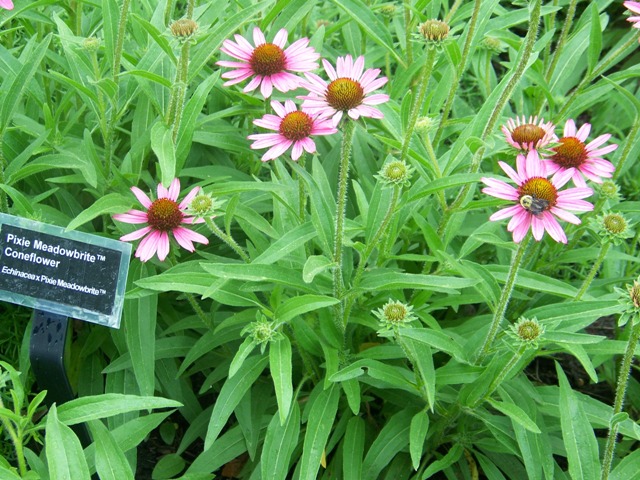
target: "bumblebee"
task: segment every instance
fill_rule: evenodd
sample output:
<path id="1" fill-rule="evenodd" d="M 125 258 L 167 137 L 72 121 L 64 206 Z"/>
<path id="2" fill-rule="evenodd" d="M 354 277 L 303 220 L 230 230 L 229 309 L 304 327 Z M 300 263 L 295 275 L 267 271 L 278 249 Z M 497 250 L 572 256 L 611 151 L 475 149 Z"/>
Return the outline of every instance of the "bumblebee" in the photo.
<path id="1" fill-rule="evenodd" d="M 519 201 L 521 206 L 526 210 L 530 212 L 535 215 L 537 215 L 541 213 L 547 209 L 549 205 L 548 201 L 544 199 L 529 195 L 523 195 Z"/>

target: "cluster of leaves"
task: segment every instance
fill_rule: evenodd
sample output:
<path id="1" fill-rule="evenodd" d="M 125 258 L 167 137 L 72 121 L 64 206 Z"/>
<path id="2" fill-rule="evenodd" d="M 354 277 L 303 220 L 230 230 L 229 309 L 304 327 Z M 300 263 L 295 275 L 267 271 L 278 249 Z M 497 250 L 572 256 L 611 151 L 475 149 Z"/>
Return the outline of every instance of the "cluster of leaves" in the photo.
<path id="1" fill-rule="evenodd" d="M 599 197 L 595 206 L 639 220 L 638 167 L 622 160 L 639 156 L 640 102 L 637 98 L 638 52 L 635 35 L 624 20 L 622 6 L 609 0 L 541 6 L 539 36 L 523 65 L 525 37 L 538 2 L 413 0 L 403 5 L 361 0 L 285 0 L 196 2 L 192 17 L 200 24 L 190 49 L 185 105 L 175 131 L 167 121 L 181 51 L 166 25 L 184 13 L 170 1 L 123 2 L 104 0 L 97 5 L 68 7 L 48 0 L 21 5 L 0 15 L 0 92 L 0 148 L 4 178 L 0 187 L 10 199 L 10 213 L 116 238 L 121 234 L 109 216 L 132 207 L 131 185 L 165 183 L 177 176 L 226 201 L 219 227 L 247 250 L 250 262 L 243 262 L 226 244 L 214 242 L 192 254 L 181 253 L 173 267 L 157 261 L 131 263 L 121 331 L 85 325 L 77 333 L 69 364 L 80 399 L 54 409 L 34 428 L 46 430 L 42 452 L 25 455 L 34 478 L 62 478 L 65 467 L 80 479 L 95 470 L 109 478 L 97 452 L 119 461 L 116 478 L 133 478 L 137 461 L 135 448 L 168 414 L 140 414 L 139 410 L 164 406 L 179 407 L 178 435 L 171 439 L 173 452 L 158 460 L 153 478 L 211 478 L 228 462 L 242 457 L 242 478 L 424 479 L 442 472 L 449 478 L 542 478 L 593 478 L 598 475 L 604 440 L 595 433 L 610 426 L 611 404 L 573 389 L 559 363 L 555 369 L 556 384 L 544 384 L 525 374 L 526 366 L 540 357 L 577 359 L 590 383 L 615 382 L 615 356 L 624 353 L 627 330 L 608 337 L 585 332 L 593 322 L 621 310 L 612 289 L 638 276 L 638 238 L 612 246 L 598 277 L 580 301 L 572 302 L 600 249 L 595 234 L 580 227 L 567 230 L 570 249 L 545 238 L 531 249 L 518 275 L 506 319 L 512 323 L 524 314 L 546 326 L 538 348 L 519 351 L 508 335 L 500 334 L 485 364 L 476 364 L 476 355 L 499 300 L 514 246 L 503 224 L 487 222 L 491 210 L 502 202 L 477 194 L 481 173 L 468 173 L 478 155 L 484 172 L 498 173 L 497 160 L 514 156 L 494 127 L 508 117 L 541 113 L 556 123 L 583 115 L 600 132 L 610 131 L 621 146 L 611 157 L 624 199 Z M 333 288 L 335 204 L 340 155 L 339 136 L 317 138 L 318 153 L 301 164 L 280 159 L 265 165 L 249 147 L 252 120 L 264 114 L 263 100 L 223 86 L 216 63 L 223 40 L 256 25 L 270 33 L 286 27 L 292 37 L 310 36 L 311 45 L 326 58 L 365 54 L 368 66 L 382 67 L 389 81 L 383 119 L 358 123 L 353 141 L 344 253 L 345 297 L 336 299 Z M 431 18 L 448 18 L 451 39 L 440 46 L 420 116 L 430 118 L 431 131 L 415 130 L 406 160 L 415 171 L 410 184 L 388 187 L 375 178 L 387 157 L 402 150 L 416 87 L 430 50 L 413 36 L 419 23 Z M 623 479 L 638 471 L 640 428 L 629 418 L 618 418 L 621 440 L 613 476 Z M 412 305 L 413 321 L 399 328 L 383 331 L 374 312 L 391 299 Z M 67 425 L 90 420 L 96 453 L 80 448 Z M 346 307 L 347 329 L 343 333 L 334 319 L 338 303 Z M 8 421 L 19 422 L 25 404 L 13 401 L 13 413 L 0 412 Z M 639 383 L 631 378 L 629 398 L 638 398 Z M 0 473 L 16 477 L 7 461 L 0 461 Z M 64 456 L 50 446 L 68 445 Z M 95 411 L 114 404 L 110 415 Z"/>

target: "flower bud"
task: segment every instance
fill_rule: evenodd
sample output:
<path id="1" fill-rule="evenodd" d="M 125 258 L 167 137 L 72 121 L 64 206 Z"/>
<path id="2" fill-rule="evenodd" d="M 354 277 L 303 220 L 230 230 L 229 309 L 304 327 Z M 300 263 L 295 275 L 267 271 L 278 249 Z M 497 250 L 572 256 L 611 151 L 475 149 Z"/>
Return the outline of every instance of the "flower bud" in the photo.
<path id="1" fill-rule="evenodd" d="M 634 281 L 633 285 L 626 285 L 626 290 L 615 287 L 614 289 L 618 295 L 618 300 L 622 307 L 622 311 L 618 321 L 618 326 L 623 326 L 631 319 L 634 326 L 640 323 L 640 277 Z"/>
<path id="2" fill-rule="evenodd" d="M 606 213 L 605 213 L 596 217 L 590 222 L 590 226 L 595 229 L 600 236 L 603 242 L 612 242 L 617 245 L 621 244 L 624 240 L 633 236 L 634 232 L 630 229 L 630 225 L 624 216 L 618 213 Z"/>
<path id="3" fill-rule="evenodd" d="M 450 30 L 448 24 L 440 20 L 432 19 L 420 24 L 418 28 L 420 34 L 427 43 L 440 44 L 447 38 Z"/>
<path id="4" fill-rule="evenodd" d="M 94 37 L 88 37 L 83 40 L 82 45 L 85 50 L 91 53 L 95 52 L 99 49 L 100 45 L 100 42 L 98 38 Z"/>
<path id="5" fill-rule="evenodd" d="M 387 162 L 381 169 L 375 177 L 387 185 L 408 186 L 410 182 L 410 177 L 412 176 L 414 169 L 403 160 L 391 159 L 393 160 Z"/>
<path id="6" fill-rule="evenodd" d="M 621 198 L 618 185 L 612 180 L 604 180 L 602 184 L 596 186 L 597 189 L 602 198 L 610 200 L 620 201 Z"/>
<path id="7" fill-rule="evenodd" d="M 493 54 L 500 54 L 504 49 L 503 43 L 498 39 L 494 37 L 489 36 L 485 36 L 480 43 L 480 47 L 488 51 Z"/>
<path id="8" fill-rule="evenodd" d="M 508 335 L 521 345 L 523 345 L 527 348 L 538 348 L 538 342 L 544 333 L 545 328 L 535 317 L 532 319 L 521 317 L 516 324 L 512 324 L 509 328 Z"/>
<path id="9" fill-rule="evenodd" d="M 170 26 L 171 34 L 176 38 L 181 41 L 185 41 L 189 39 L 197 32 L 198 28 L 198 24 L 194 21 L 186 18 L 182 18 L 173 22 Z"/>
<path id="10" fill-rule="evenodd" d="M 384 306 L 372 312 L 379 320 L 383 328 L 390 329 L 395 329 L 416 319 L 415 315 L 412 314 L 413 307 L 404 303 L 390 299 Z"/>
<path id="11" fill-rule="evenodd" d="M 415 129 L 416 132 L 423 136 L 427 134 L 431 131 L 437 126 L 438 122 L 434 118 L 428 117 L 419 117 L 416 122 Z"/>
<path id="12" fill-rule="evenodd" d="M 388 4 L 381 7 L 380 10 L 381 15 L 382 15 L 387 18 L 391 18 L 395 15 L 396 11 L 396 5 L 392 4 Z"/>
<path id="13" fill-rule="evenodd" d="M 202 218 L 215 216 L 215 213 L 220 210 L 223 202 L 217 200 L 210 194 L 200 191 L 192 200 L 187 209 L 187 212 L 195 217 Z"/>

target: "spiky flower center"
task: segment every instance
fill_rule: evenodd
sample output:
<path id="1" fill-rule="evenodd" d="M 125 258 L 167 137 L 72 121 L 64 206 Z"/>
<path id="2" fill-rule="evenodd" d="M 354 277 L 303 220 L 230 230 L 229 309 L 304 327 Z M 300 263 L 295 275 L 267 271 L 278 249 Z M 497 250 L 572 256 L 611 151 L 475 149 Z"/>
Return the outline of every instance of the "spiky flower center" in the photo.
<path id="1" fill-rule="evenodd" d="M 600 187 L 600 192 L 604 198 L 613 199 L 618 195 L 619 189 L 617 185 L 613 181 L 609 180 L 604 180 Z"/>
<path id="2" fill-rule="evenodd" d="M 147 211 L 147 220 L 149 225 L 155 230 L 167 232 L 179 227 L 184 217 L 184 216 L 176 202 L 167 198 L 161 198 L 154 201 Z"/>
<path id="3" fill-rule="evenodd" d="M 576 168 L 584 164 L 588 156 L 585 144 L 582 141 L 575 137 L 564 137 L 559 140 L 560 145 L 553 148 L 555 153 L 551 158 L 553 162 L 562 167 L 567 168 Z"/>
<path id="4" fill-rule="evenodd" d="M 174 37 L 182 38 L 191 36 L 196 32 L 198 28 L 198 24 L 194 21 L 190 19 L 185 18 L 174 21 L 170 27 L 171 32 Z"/>
<path id="5" fill-rule="evenodd" d="M 364 92 L 360 83 L 349 78 L 341 77 L 331 82 L 327 87 L 326 98 L 327 103 L 336 110 L 341 111 L 347 111 L 361 105 L 362 101 L 364 98 Z"/>
<path id="6" fill-rule="evenodd" d="M 419 26 L 419 30 L 421 34 L 426 40 L 431 41 L 436 41 L 440 42 L 447 38 L 450 29 L 448 25 L 444 22 L 437 20 L 428 20 Z"/>
<path id="7" fill-rule="evenodd" d="M 537 214 L 547 210 L 556 205 L 558 196 L 557 190 L 550 181 L 545 178 L 539 177 L 532 177 L 520 186 L 517 191 L 519 196 L 519 200 L 522 205 L 533 213 Z M 533 202 L 533 205 L 528 205 L 526 201 Z"/>
<path id="8" fill-rule="evenodd" d="M 286 59 L 284 51 L 279 46 L 269 43 L 256 46 L 249 60 L 249 64 L 256 75 L 269 76 L 283 71 L 286 67 Z"/>
<path id="9" fill-rule="evenodd" d="M 629 292 L 630 298 L 635 308 L 640 308 L 640 284 L 636 281 L 635 280 L 633 286 L 629 286 Z"/>
<path id="10" fill-rule="evenodd" d="M 300 111 L 294 111 L 285 115 L 281 122 L 279 129 L 279 133 L 287 139 L 293 141 L 297 141 L 308 137 L 311 133 L 313 125 L 313 119 L 307 114 Z"/>
<path id="11" fill-rule="evenodd" d="M 258 342 L 266 342 L 270 340 L 273 336 L 274 332 L 273 328 L 271 324 L 267 322 L 256 322 L 253 331 L 253 335 L 254 339 Z"/>
<path id="12" fill-rule="evenodd" d="M 627 224 L 625 220 L 621 215 L 617 214 L 609 214 L 604 216 L 603 222 L 605 229 L 609 232 L 614 234 L 618 234 L 624 232 L 627 227 Z"/>
<path id="13" fill-rule="evenodd" d="M 407 166 L 404 162 L 400 161 L 395 161 L 388 163 L 383 173 L 390 181 L 395 182 L 401 182 L 406 180 L 407 175 L 408 171 Z"/>
<path id="14" fill-rule="evenodd" d="M 214 201 L 210 195 L 204 194 L 199 194 L 192 200 L 190 204 L 190 208 L 195 214 L 199 215 L 203 215 L 207 213 L 212 209 Z"/>
<path id="15" fill-rule="evenodd" d="M 386 318 L 388 322 L 398 323 L 403 321 L 407 315 L 407 308 L 402 303 L 398 302 L 399 303 L 391 303 L 384 306 L 383 313 Z"/>
<path id="16" fill-rule="evenodd" d="M 517 330 L 517 334 L 520 339 L 527 342 L 531 342 L 537 340 L 542 333 L 541 325 L 537 321 L 533 320 L 524 319 L 516 325 Z"/>
<path id="17" fill-rule="evenodd" d="M 514 129 L 511 135 L 513 140 L 517 143 L 521 145 L 527 145 L 531 144 L 535 146 L 544 138 L 546 133 L 544 129 L 539 126 L 532 124 L 526 124 L 518 126 Z"/>

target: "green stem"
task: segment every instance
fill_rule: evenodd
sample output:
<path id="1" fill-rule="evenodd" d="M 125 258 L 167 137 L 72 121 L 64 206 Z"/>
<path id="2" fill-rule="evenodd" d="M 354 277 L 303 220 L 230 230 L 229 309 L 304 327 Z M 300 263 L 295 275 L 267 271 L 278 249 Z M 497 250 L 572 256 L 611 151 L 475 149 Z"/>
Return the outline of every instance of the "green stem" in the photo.
<path id="1" fill-rule="evenodd" d="M 174 86 L 175 98 L 174 104 L 175 110 L 172 122 L 172 139 L 174 144 L 176 143 L 178 132 L 182 118 L 182 113 L 184 108 L 185 96 L 188 78 L 188 70 L 190 46 L 191 45 L 189 41 L 185 41 L 182 47 L 180 58 L 178 64 L 178 70 L 176 73 L 176 82 Z"/>
<path id="2" fill-rule="evenodd" d="M 422 107 L 426 93 L 427 86 L 431 77 L 436 56 L 437 51 L 436 48 L 429 48 L 422 72 L 420 85 L 418 94 L 414 100 L 403 142 L 400 158 L 403 162 L 406 158 L 417 119 Z"/>
<path id="3" fill-rule="evenodd" d="M 500 299 L 496 308 L 494 314 L 487 336 L 481 348 L 477 359 L 475 363 L 480 364 L 487 354 L 497 334 L 500 324 L 502 321 L 514 288 L 519 268 L 530 240 L 530 235 L 527 235 L 521 242 L 512 258 L 511 264 Z"/>
<path id="4" fill-rule="evenodd" d="M 306 213 L 306 194 L 305 185 L 303 181 L 302 176 L 295 172 L 295 177 L 298 181 L 299 210 L 299 214 L 300 222 L 304 224 Z M 305 153 L 299 158 L 298 163 L 303 170 L 305 167 Z"/>
<path id="5" fill-rule="evenodd" d="M 570 107 L 580 94 L 584 88 L 592 83 L 592 81 L 603 73 L 623 54 L 637 43 L 637 35 L 631 35 L 627 41 L 615 50 L 609 53 L 605 59 L 597 66 L 594 69 L 591 74 L 585 75 L 566 101 L 554 120 L 556 122 L 564 118 Z"/>
<path id="6" fill-rule="evenodd" d="M 442 172 L 434 150 L 433 145 L 430 138 L 428 133 L 425 133 L 423 136 L 424 141 L 427 152 L 437 178 L 442 178 Z M 437 192 L 438 199 L 442 209 L 445 210 L 447 206 L 445 197 L 443 189 Z"/>
<path id="7" fill-rule="evenodd" d="M 448 24 L 451 20 L 453 16 L 460 6 L 462 2 L 462 0 L 456 0 L 454 4 L 446 16 L 444 20 L 444 22 Z"/>
<path id="8" fill-rule="evenodd" d="M 340 303 L 336 307 L 336 313 L 340 315 L 335 317 L 335 321 L 341 332 L 345 332 L 346 324 L 343 320 L 344 304 L 342 299 L 344 292 L 343 265 L 343 243 L 348 187 L 349 163 L 353 137 L 355 129 L 355 122 L 347 118 L 344 124 L 343 138 L 342 142 L 340 166 L 336 204 L 336 217 L 334 243 L 334 253 L 333 258 L 335 265 L 333 272 L 333 291 L 335 298 L 339 299 Z"/>
<path id="9" fill-rule="evenodd" d="M 411 32 L 412 22 L 411 14 L 411 10 L 407 4 L 405 4 L 404 9 L 405 33 L 406 50 L 407 60 L 407 68 L 413 63 L 413 48 Z"/>
<path id="10" fill-rule="evenodd" d="M 520 359 L 526 349 L 526 345 L 521 345 L 518 350 L 514 353 L 512 357 L 509 361 L 491 383 L 486 392 L 482 397 L 474 402 L 471 406 L 471 408 L 475 408 L 491 396 L 491 395 L 504 380 L 508 376 L 510 372 Z"/>
<path id="11" fill-rule="evenodd" d="M 636 117 L 630 131 L 629 132 L 624 147 L 617 164 L 612 180 L 615 180 L 619 175 L 625 163 L 628 158 L 633 146 L 636 144 L 636 138 L 638 134 L 640 127 L 640 117 Z"/>
<path id="12" fill-rule="evenodd" d="M 174 6 L 175 0 L 167 0 L 164 13 L 164 23 L 165 25 L 169 25 L 171 19 Z"/>
<path id="13" fill-rule="evenodd" d="M 195 2 L 195 0 L 189 0 L 187 5 L 186 18 L 188 19 L 192 19 L 194 10 Z"/>
<path id="14" fill-rule="evenodd" d="M 524 46 L 520 60 L 515 67 L 514 71 L 500 97 L 495 104 L 483 131 L 480 138 L 484 142 L 493 130 L 498 120 L 501 113 L 526 70 L 527 64 L 533 50 L 538 31 L 541 8 L 541 0 L 535 0 L 535 1 L 530 17 L 530 27 L 524 41 Z M 461 189 L 456 198 L 446 211 L 442 218 L 438 231 L 443 234 L 450 219 L 454 211 L 461 206 L 472 184 L 466 184 Z M 469 173 L 475 173 L 479 170 L 481 162 L 485 149 L 484 145 L 477 150 L 472 159 L 471 165 L 469 169 Z"/>
<path id="15" fill-rule="evenodd" d="M 250 263 L 251 261 L 249 257 L 242 247 L 229 235 L 225 233 L 215 224 L 211 218 L 205 216 L 205 223 L 212 233 L 229 246 L 241 259 L 247 263 Z"/>
<path id="16" fill-rule="evenodd" d="M 574 302 L 580 300 L 589 287 L 598 272 L 611 245 L 611 242 L 605 242 L 601 247 L 599 255 L 594 263 L 591 268 L 580 289 L 574 298 Z"/>
<path id="17" fill-rule="evenodd" d="M 23 450 L 22 437 L 14 428 L 10 421 L 5 417 L 0 415 L 0 420 L 5 429 L 9 435 L 14 446 L 18 463 L 18 465 L 21 477 L 24 477 L 27 473 L 27 468 Z M 0 408 L 5 408 L 2 400 L 0 397 Z"/>
<path id="18" fill-rule="evenodd" d="M 545 76 L 547 83 L 550 82 L 552 76 L 559 60 L 564 47 L 565 42 L 571 29 L 576 10 L 577 0 L 571 0 L 563 26 L 550 64 Z"/>
<path id="19" fill-rule="evenodd" d="M 111 168 L 111 161 L 113 146 L 113 138 L 115 134 L 115 129 L 119 114 L 118 110 L 119 98 L 117 87 L 118 87 L 120 70 L 127 19 L 130 6 L 131 0 L 124 0 L 121 8 L 115 49 L 114 52 L 112 72 L 112 79 L 116 86 L 116 93 L 113 100 L 112 108 L 105 145 L 105 174 L 106 178 L 110 178 Z"/>
<path id="20" fill-rule="evenodd" d="M 446 121 L 452 108 L 456 93 L 460 84 L 459 80 L 466 69 L 467 61 L 471 47 L 472 40 L 474 35 L 481 6 L 481 0 L 475 0 L 473 12 L 469 23 L 469 27 L 458 68 L 455 72 L 454 78 L 452 81 L 448 96 L 441 116 L 440 122 L 433 141 L 434 145 L 438 145 L 442 135 Z"/>
<path id="21" fill-rule="evenodd" d="M 618 414 L 622 412 L 623 405 L 629 378 L 631 365 L 640 336 L 640 323 L 633 325 L 636 318 L 634 317 L 630 320 L 633 326 L 620 369 L 617 383 L 615 400 L 612 415 L 612 419 Z M 602 464 L 601 475 L 601 480 L 608 480 L 614 454 L 619 423 L 615 423 L 610 426 Z"/>

